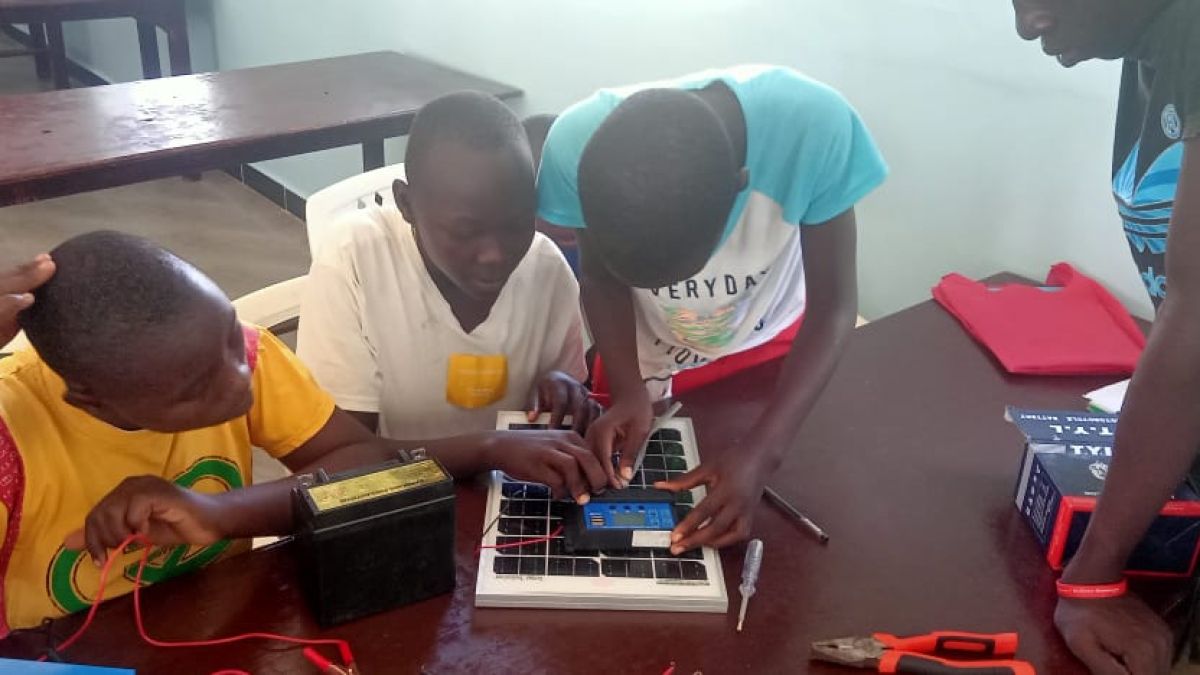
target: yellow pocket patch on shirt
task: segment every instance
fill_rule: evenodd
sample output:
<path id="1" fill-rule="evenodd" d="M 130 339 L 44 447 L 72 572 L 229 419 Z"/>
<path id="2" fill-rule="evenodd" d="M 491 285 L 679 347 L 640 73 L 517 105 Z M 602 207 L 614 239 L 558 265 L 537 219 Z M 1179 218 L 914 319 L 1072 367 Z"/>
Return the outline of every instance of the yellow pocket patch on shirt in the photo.
<path id="1" fill-rule="evenodd" d="M 507 356 L 501 355 L 451 354 L 448 362 L 446 399 L 449 403 L 468 409 L 485 407 L 500 400 L 506 394 L 507 380 Z"/>

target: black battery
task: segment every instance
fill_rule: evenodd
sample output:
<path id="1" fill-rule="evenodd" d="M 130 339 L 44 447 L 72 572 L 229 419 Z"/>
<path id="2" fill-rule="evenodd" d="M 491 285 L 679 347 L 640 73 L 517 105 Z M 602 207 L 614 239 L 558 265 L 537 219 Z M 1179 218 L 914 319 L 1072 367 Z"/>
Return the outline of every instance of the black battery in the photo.
<path id="1" fill-rule="evenodd" d="M 453 479 L 435 459 L 424 458 L 414 461 L 398 461 L 330 476 L 320 475 L 304 481 L 292 492 L 296 522 L 295 543 L 303 588 L 320 626 L 330 626 L 452 591 L 455 585 L 455 496 Z"/>

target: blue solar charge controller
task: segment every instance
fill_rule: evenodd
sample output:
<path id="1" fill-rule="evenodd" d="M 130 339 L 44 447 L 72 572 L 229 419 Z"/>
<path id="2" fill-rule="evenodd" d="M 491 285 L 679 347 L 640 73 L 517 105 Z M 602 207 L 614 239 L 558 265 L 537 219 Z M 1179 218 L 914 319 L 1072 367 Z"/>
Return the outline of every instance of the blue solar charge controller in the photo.
<path id="1" fill-rule="evenodd" d="M 564 514 L 564 546 L 567 551 L 642 548 L 669 548 L 671 532 L 677 523 L 673 492 L 654 489 L 624 489 L 593 496 L 584 506 L 574 505 Z"/>

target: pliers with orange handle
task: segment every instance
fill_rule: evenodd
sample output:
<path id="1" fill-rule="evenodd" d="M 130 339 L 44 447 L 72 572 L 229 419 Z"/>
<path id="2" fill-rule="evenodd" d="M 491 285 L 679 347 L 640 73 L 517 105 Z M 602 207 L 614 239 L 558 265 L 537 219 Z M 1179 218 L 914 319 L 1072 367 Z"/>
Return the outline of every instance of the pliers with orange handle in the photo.
<path id="1" fill-rule="evenodd" d="M 876 633 L 869 637 L 850 637 L 812 643 L 813 659 L 859 668 L 874 668 L 880 673 L 907 673 L 917 675 L 1035 675 L 1035 670 L 1029 663 L 1010 659 L 1016 654 L 1018 638 L 1016 633 L 980 634 L 961 632 L 935 632 L 923 635 L 902 637 L 884 633 Z"/>

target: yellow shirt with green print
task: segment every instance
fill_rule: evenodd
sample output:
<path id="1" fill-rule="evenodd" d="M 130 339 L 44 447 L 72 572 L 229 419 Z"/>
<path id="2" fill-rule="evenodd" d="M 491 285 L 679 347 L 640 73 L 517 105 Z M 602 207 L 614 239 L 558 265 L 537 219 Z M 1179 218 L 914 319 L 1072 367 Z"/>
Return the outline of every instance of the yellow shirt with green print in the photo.
<path id="1" fill-rule="evenodd" d="M 252 476 L 251 449 L 257 445 L 276 457 L 283 457 L 313 437 L 327 423 L 335 405 L 286 346 L 262 329 L 245 327 L 248 362 L 253 370 L 254 405 L 247 415 L 216 426 L 174 434 L 116 429 L 63 402 L 64 384 L 31 349 L 0 360 L 0 638 L 15 629 L 37 626 L 43 619 L 88 609 L 96 593 L 100 573 L 84 553 L 65 549 L 61 543 L 68 534 L 80 528 L 91 508 L 128 476 L 155 475 L 208 494 L 249 485 Z M 207 547 L 169 547 L 153 551 L 143 580 L 153 583 L 202 566 L 236 550 L 245 550 L 246 543 L 221 542 Z M 105 590 L 106 599 L 131 592 L 139 554 L 131 551 L 118 560 Z"/>

